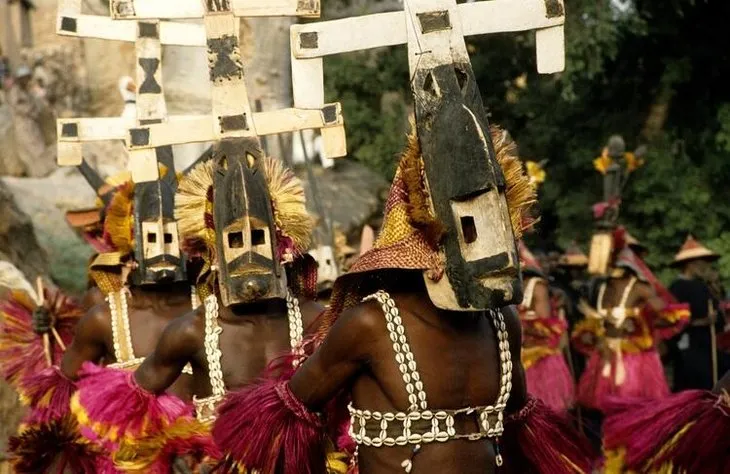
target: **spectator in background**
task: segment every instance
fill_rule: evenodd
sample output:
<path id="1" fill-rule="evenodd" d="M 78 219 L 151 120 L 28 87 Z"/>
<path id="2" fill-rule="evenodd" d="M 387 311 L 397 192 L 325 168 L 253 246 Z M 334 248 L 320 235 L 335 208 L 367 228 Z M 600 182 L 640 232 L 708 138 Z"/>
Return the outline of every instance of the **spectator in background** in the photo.
<path id="1" fill-rule="evenodd" d="M 701 389 L 709 390 L 713 388 L 717 375 L 725 372 L 730 366 L 727 353 L 717 352 L 716 335 L 723 331 L 724 322 L 720 316 L 720 304 L 723 295 L 712 284 L 712 263 L 718 259 L 719 255 L 704 246 L 690 235 L 675 257 L 673 265 L 680 268 L 680 273 L 669 289 L 679 301 L 689 303 L 691 314 L 691 324 L 672 341 L 671 355 L 674 366 L 674 390 Z"/>

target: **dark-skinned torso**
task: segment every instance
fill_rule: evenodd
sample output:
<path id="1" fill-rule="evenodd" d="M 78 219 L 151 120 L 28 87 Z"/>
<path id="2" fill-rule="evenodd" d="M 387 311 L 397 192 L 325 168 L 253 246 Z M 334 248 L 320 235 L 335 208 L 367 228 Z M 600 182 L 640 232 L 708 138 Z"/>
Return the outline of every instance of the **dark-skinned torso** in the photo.
<path id="1" fill-rule="evenodd" d="M 500 364 L 496 331 L 486 312 L 451 312 L 436 309 L 421 285 L 412 291 L 390 293 L 399 310 L 410 346 L 427 395 L 429 409 L 455 409 L 491 405 L 497 401 L 500 387 Z M 396 362 L 384 315 L 379 303 L 370 301 L 342 313 L 319 348 L 296 373 L 290 383 L 293 394 L 312 410 L 318 410 L 342 388 L 350 391 L 355 408 L 387 412 L 408 411 L 409 406 L 405 384 Z M 413 458 L 412 474 L 477 473 L 482 474 L 496 472 L 494 444 L 490 441 L 449 440 L 449 442 L 425 444 Z M 359 469 L 362 474 L 404 473 L 401 463 L 412 456 L 413 445 L 402 447 L 359 447 Z M 509 334 L 513 364 L 513 388 L 508 409 L 523 406 L 525 399 L 524 376 L 520 362 L 520 322 L 514 310 L 506 307 L 503 311 Z M 455 424 L 457 432 L 475 432 L 479 429 L 475 418 L 458 417 Z"/>
<path id="2" fill-rule="evenodd" d="M 259 377 L 270 362 L 290 351 L 289 327 L 285 300 L 277 299 L 259 303 L 228 307 L 220 306 L 217 324 L 222 329 L 219 341 L 224 386 L 229 390 L 244 387 Z M 165 391 L 181 372 L 186 363 L 190 363 L 193 368 L 192 392 L 198 399 L 211 395 L 208 361 L 205 349 L 205 306 L 200 307 L 175 321 L 165 330 L 154 351 L 134 374 L 139 385 L 146 390 L 157 393 Z M 325 309 L 315 301 L 300 300 L 300 307 L 305 328 Z"/>
<path id="3" fill-rule="evenodd" d="M 647 304 L 656 310 L 660 310 L 664 305 L 663 301 L 657 298 L 651 286 L 644 282 L 640 281 L 636 281 L 629 293 L 624 307 L 640 310 Z M 627 288 L 631 283 L 633 276 L 630 272 L 626 272 L 626 274 L 618 278 L 610 278 L 606 283 L 606 289 L 602 301 L 597 302 L 596 306 L 600 306 L 605 310 L 620 306 L 622 299 Z M 621 330 L 606 320 L 606 334 L 610 337 L 621 337 Z M 633 317 L 640 317 L 637 314 Z"/>
<path id="4" fill-rule="evenodd" d="M 166 326 L 176 318 L 189 312 L 191 307 L 189 284 L 175 284 L 162 287 L 130 287 L 131 297 L 127 299 L 130 330 L 135 357 L 146 357 L 152 353 Z M 99 291 L 93 289 L 88 292 L 83 301 L 84 306 L 96 303 L 85 315 L 78 324 L 73 342 L 64 355 L 61 365 L 62 372 L 70 378 L 75 378 L 83 362 L 89 361 L 106 365 L 117 362 L 114 353 L 110 308 Z M 190 376 L 184 375 L 169 388 L 171 392 L 186 400 L 190 400 L 192 395 L 192 381 Z"/>

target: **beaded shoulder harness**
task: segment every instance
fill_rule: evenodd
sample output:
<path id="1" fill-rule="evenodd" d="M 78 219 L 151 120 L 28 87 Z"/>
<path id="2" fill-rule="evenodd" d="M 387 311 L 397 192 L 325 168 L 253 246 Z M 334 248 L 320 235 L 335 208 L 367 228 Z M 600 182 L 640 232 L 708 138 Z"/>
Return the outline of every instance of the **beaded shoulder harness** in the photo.
<path id="1" fill-rule="evenodd" d="M 127 289 L 123 288 L 120 290 L 109 294 L 106 298 L 110 310 L 111 320 L 112 336 L 114 355 L 117 362 L 109 365 L 109 367 L 123 369 L 135 369 L 143 363 L 145 357 L 136 357 L 133 348 L 128 309 L 128 299 L 129 297 Z M 194 286 L 191 291 L 191 301 L 193 309 L 196 309 L 199 304 Z M 192 367 L 188 364 L 183 368 L 183 372 L 192 376 Z"/>
<path id="2" fill-rule="evenodd" d="M 417 369 L 417 364 L 411 351 L 399 311 L 390 295 L 383 290 L 365 298 L 364 301 L 375 300 L 379 302 L 385 315 L 389 336 L 392 342 L 396 360 L 403 379 L 408 396 L 409 408 L 407 412 L 384 412 L 356 409 L 350 404 L 348 408 L 351 416 L 350 435 L 357 444 L 376 447 L 414 445 L 414 453 L 419 449 L 421 444 L 436 442 L 445 442 L 455 439 L 477 440 L 485 438 L 498 438 L 504 431 L 504 413 L 511 390 L 512 365 L 507 330 L 501 311 L 489 311 L 498 336 L 501 366 L 500 391 L 496 404 L 490 406 L 468 407 L 456 410 L 429 409 L 423 383 Z M 458 433 L 455 428 L 455 416 L 476 416 L 479 423 L 479 431 L 467 433 Z M 411 460 L 404 460 L 403 465 L 406 472 L 410 472 Z M 502 456 L 497 451 L 497 465 L 502 465 Z"/>
<path id="3" fill-rule="evenodd" d="M 218 323 L 219 307 L 216 295 L 210 295 L 204 300 L 205 310 L 205 333 L 204 344 L 212 392 L 210 396 L 201 398 L 193 397 L 193 403 L 195 407 L 197 419 L 204 423 L 212 423 L 216 418 L 216 407 L 223 399 L 226 393 L 221 364 L 221 355 L 219 341 L 222 330 Z M 293 352 L 299 356 L 295 362 L 296 365 L 304 354 L 301 345 L 303 338 L 303 322 L 298 299 L 294 297 L 288 292 L 286 297 L 290 345 Z"/>
<path id="4" fill-rule="evenodd" d="M 636 308 L 627 308 L 626 305 L 631 292 L 638 280 L 636 277 L 632 277 L 628 284 L 624 289 L 620 302 L 616 307 L 606 309 L 603 306 L 603 302 L 608 283 L 604 282 L 600 285 L 597 301 L 597 311 L 602 317 L 609 320 L 614 326 L 618 328 L 622 326 L 628 316 L 632 316 L 636 312 Z"/>

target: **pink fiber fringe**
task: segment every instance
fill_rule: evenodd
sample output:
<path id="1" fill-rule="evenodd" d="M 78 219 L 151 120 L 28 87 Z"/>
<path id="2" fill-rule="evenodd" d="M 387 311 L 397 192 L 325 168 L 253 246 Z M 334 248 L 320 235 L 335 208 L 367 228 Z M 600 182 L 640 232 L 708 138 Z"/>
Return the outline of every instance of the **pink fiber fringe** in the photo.
<path id="1" fill-rule="evenodd" d="M 656 459 L 653 465 L 657 467 L 670 460 L 677 470 L 690 473 L 703 474 L 730 473 L 730 405 L 727 400 L 723 401 L 709 392 L 705 392 L 696 411 L 697 415 L 693 420 L 692 426 L 683 434 L 681 439 Z"/>
<path id="2" fill-rule="evenodd" d="M 654 316 L 655 319 L 660 319 L 674 324 L 666 325 L 653 324 L 654 335 L 657 340 L 668 340 L 681 332 L 688 324 L 691 318 L 691 314 L 688 303 L 675 303 L 667 303 L 665 307 Z"/>
<path id="3" fill-rule="evenodd" d="M 21 400 L 32 409 L 27 416 L 25 422 L 31 424 L 45 423 L 62 418 L 70 413 L 70 400 L 77 387 L 75 382 L 66 377 L 59 368 L 54 366 L 43 370 L 34 376 L 26 377 L 22 384 Z"/>
<path id="4" fill-rule="evenodd" d="M 79 439 L 76 423 L 69 416 L 60 420 L 29 426 L 19 434 L 10 438 L 8 445 L 10 460 L 16 473 L 24 474 L 55 473 L 90 474 L 88 473 L 114 474 L 118 472 L 113 466 L 108 458 L 91 449 L 89 445 Z"/>
<path id="5" fill-rule="evenodd" d="M 48 368 L 48 362 L 45 355 L 42 337 L 35 333 L 32 328 L 32 308 L 27 307 L 12 291 L 6 300 L 0 303 L 0 311 L 3 315 L 3 323 L 0 327 L 0 374 L 14 387 L 18 390 L 23 390 L 22 383 L 30 377 Z M 58 292 L 45 291 L 46 297 L 55 317 L 55 327 L 65 345 L 69 345 L 72 339 L 74 326 L 82 314 L 81 310 L 75 302 Z M 63 354 L 63 349 L 54 340 L 51 346 L 52 350 L 51 356 L 54 363 L 59 363 Z"/>
<path id="6" fill-rule="evenodd" d="M 608 396 L 647 399 L 659 399 L 667 397 L 670 393 L 659 356 L 655 350 L 636 353 L 623 353 L 623 361 L 626 372 L 626 377 L 622 385 L 615 385 L 615 373 L 616 365 L 612 363 L 612 371 L 609 377 L 604 377 L 602 373 L 604 364 L 603 360 L 598 352 L 594 351 L 589 358 L 586 368 L 580 379 L 578 386 L 578 402 L 585 407 L 603 411 L 603 400 Z"/>
<path id="7" fill-rule="evenodd" d="M 530 396 L 524 408 L 506 419 L 503 446 L 504 467 L 499 469 L 498 473 L 521 474 L 565 474 L 590 473 L 593 462 L 592 450 L 588 442 L 570 422 L 568 418 L 557 413 L 535 398 Z"/>
<path id="8" fill-rule="evenodd" d="M 706 391 L 691 390 L 679 393 L 660 401 L 641 401 L 610 398 L 606 402 L 607 416 L 604 423 L 604 445 L 606 450 L 614 450 L 622 447 L 626 449 L 625 464 L 630 469 L 641 469 L 665 447 L 665 452 L 651 464 L 657 467 L 670 459 L 677 469 L 682 468 L 694 474 L 712 474 L 725 473 L 718 466 L 730 467 L 730 407 L 720 404 L 718 396 Z M 673 437 L 691 422 L 695 422 L 680 439 L 668 446 Z"/>
<path id="9" fill-rule="evenodd" d="M 566 361 L 562 354 L 554 354 L 543 358 L 526 370 L 527 387 L 528 392 L 536 396 L 552 409 L 563 413 L 573 406 L 575 399 L 575 385 Z"/>
<path id="10" fill-rule="evenodd" d="M 222 467 L 222 472 L 236 472 L 231 462 L 245 466 L 249 470 L 257 470 L 267 474 L 275 472 L 279 474 L 319 474 L 326 471 L 325 430 L 318 417 L 309 411 L 291 392 L 286 382 L 265 381 L 237 392 L 229 393 L 219 410 L 218 418 L 213 428 L 213 437 L 219 447 L 229 457 L 229 462 Z"/>
<path id="11" fill-rule="evenodd" d="M 111 432 L 115 437 L 137 438 L 163 432 L 165 428 L 181 416 L 193 416 L 192 407 L 173 395 L 165 394 L 157 396 L 140 388 L 134 379 L 132 372 L 116 369 L 99 367 L 86 361 L 82 367 L 87 375 L 78 381 L 78 406 L 74 406 L 74 412 L 82 428 L 90 429 L 100 436 L 104 437 Z"/>

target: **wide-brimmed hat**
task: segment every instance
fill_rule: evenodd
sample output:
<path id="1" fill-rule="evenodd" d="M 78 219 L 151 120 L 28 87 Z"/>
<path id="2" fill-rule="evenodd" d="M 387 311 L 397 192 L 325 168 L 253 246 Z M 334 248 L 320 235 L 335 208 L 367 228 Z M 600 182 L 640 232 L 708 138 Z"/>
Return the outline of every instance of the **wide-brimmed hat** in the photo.
<path id="1" fill-rule="evenodd" d="M 701 259 L 713 261 L 719 259 L 720 255 L 709 249 L 703 245 L 690 234 L 676 255 L 673 262 L 673 267 L 689 261 Z"/>

